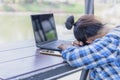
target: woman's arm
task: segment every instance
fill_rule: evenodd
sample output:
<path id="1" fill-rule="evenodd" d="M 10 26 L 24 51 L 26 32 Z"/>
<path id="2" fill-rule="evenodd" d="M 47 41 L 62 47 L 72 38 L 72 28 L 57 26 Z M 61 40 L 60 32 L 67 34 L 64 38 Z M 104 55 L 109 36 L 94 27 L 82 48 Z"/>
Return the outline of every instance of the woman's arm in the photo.
<path id="1" fill-rule="evenodd" d="M 88 69 L 101 65 L 103 65 L 107 63 L 113 62 L 115 60 L 115 56 L 114 56 L 117 51 L 116 51 L 118 43 L 118 40 L 114 38 L 113 39 L 113 34 L 111 38 L 111 36 L 107 37 L 105 37 L 102 39 L 94 43 L 87 46 L 81 47 L 78 48 L 78 47 L 73 46 L 66 49 L 62 51 L 62 56 L 71 66 L 76 67 L 83 67 L 83 66 Z"/>

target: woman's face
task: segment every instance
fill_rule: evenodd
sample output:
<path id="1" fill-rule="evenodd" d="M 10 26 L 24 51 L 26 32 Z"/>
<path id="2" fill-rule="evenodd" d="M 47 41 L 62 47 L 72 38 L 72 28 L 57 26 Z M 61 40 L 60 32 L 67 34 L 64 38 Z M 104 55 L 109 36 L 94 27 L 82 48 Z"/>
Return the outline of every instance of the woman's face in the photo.
<path id="1" fill-rule="evenodd" d="M 103 37 L 105 34 L 98 34 L 92 37 L 87 38 L 87 39 L 86 43 L 90 43 L 89 44 L 93 42 L 95 39 Z"/>
<path id="2" fill-rule="evenodd" d="M 86 43 L 90 44 L 91 43 L 96 39 L 98 38 L 95 36 L 94 36 L 92 37 L 87 38 L 87 39 Z"/>

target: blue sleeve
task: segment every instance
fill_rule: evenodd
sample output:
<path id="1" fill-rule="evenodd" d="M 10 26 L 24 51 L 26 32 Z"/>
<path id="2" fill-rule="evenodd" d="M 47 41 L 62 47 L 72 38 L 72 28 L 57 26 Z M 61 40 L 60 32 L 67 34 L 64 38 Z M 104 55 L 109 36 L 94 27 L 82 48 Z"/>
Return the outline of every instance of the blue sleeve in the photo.
<path id="1" fill-rule="evenodd" d="M 107 63 L 113 62 L 115 60 L 115 56 L 117 49 L 116 51 L 118 44 L 118 40 L 113 38 L 114 37 L 105 37 L 100 40 L 87 46 L 81 47 L 78 48 L 73 46 L 66 49 L 67 50 L 62 51 L 62 56 L 65 60 L 66 61 L 72 66 L 75 67 L 83 67 L 88 69 L 102 65 L 106 64 Z"/>

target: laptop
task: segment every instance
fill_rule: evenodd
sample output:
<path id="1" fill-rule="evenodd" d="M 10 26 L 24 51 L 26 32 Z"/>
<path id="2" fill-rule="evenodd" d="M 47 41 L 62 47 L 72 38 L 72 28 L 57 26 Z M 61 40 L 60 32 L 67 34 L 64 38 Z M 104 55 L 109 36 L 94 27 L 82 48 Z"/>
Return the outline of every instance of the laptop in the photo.
<path id="1" fill-rule="evenodd" d="M 71 41 L 58 40 L 57 32 L 56 29 L 54 17 L 53 13 L 49 13 L 47 14 L 37 14 L 31 15 L 31 19 L 33 28 L 34 36 L 36 44 L 37 47 L 41 49 L 53 50 L 57 51 L 61 51 L 62 50 L 57 47 L 61 44 L 71 43 L 69 42 Z"/>

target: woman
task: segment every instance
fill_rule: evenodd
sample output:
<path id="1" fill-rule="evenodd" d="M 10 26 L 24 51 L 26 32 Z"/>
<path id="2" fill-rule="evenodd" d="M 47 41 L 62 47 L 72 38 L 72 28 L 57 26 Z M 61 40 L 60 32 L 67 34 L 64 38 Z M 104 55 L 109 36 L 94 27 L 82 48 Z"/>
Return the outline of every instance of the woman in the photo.
<path id="1" fill-rule="evenodd" d="M 85 15 L 81 17 L 77 20 L 78 21 L 74 23 L 74 18 L 73 16 L 67 19 L 66 26 L 69 27 L 70 30 L 71 26 L 74 26 L 74 33 L 75 37 L 78 41 L 74 43 L 76 45 L 74 46 L 70 46 L 63 44 L 58 47 L 61 49 L 62 49 L 62 55 L 63 59 L 65 59 L 71 66 L 76 67 L 81 67 L 84 69 L 90 69 L 90 80 L 120 80 L 120 28 L 119 26 L 110 31 L 109 27 L 107 27 L 102 23 L 98 20 L 97 20 L 95 16 L 91 15 Z M 90 45 L 85 45 L 88 44 Z M 80 46 L 75 46 L 78 45 Z M 86 46 L 81 46 L 84 45 Z"/>

